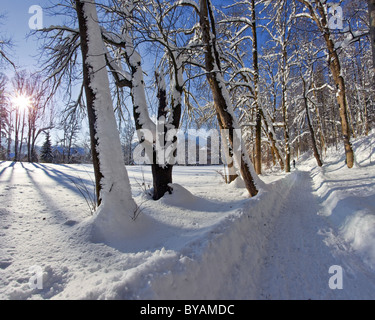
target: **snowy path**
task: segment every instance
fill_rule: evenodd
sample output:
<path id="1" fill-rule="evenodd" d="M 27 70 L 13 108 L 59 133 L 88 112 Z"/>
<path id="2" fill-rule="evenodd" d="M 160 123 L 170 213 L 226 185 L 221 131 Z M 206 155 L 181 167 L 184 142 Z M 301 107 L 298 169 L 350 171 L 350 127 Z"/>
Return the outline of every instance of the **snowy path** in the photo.
<path id="1" fill-rule="evenodd" d="M 268 255 L 264 258 L 264 262 L 259 281 L 259 287 L 255 296 L 255 299 L 374 299 L 375 289 L 375 276 L 354 253 L 349 253 L 346 246 L 336 237 L 328 219 L 318 214 L 321 208 L 318 197 L 314 196 L 313 183 L 309 172 L 299 171 L 292 174 L 297 175 L 297 179 L 273 226 L 270 239 L 265 251 Z M 337 265 L 343 268 L 343 289 L 333 290 L 329 288 L 329 280 L 334 274 L 328 273 L 331 265 Z"/>

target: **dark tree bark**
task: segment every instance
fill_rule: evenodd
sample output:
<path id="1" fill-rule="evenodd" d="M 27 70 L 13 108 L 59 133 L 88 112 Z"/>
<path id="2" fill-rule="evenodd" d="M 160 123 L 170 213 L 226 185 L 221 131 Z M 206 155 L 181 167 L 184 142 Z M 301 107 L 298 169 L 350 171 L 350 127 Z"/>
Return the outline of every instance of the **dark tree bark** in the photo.
<path id="1" fill-rule="evenodd" d="M 172 178 L 173 164 L 159 164 L 157 160 L 157 151 L 154 146 L 153 155 L 152 169 L 153 183 L 153 199 L 158 200 L 164 196 L 167 191 L 170 195 L 172 193 L 172 189 L 169 184 L 173 183 Z M 155 75 L 156 81 L 158 88 L 158 92 L 157 97 L 159 101 L 157 121 L 163 124 L 163 130 L 164 134 L 163 138 L 165 138 L 168 130 L 165 124 L 165 120 L 167 117 L 168 112 L 167 107 L 167 102 L 166 89 L 160 83 L 160 74 L 156 73 Z M 166 145 L 164 141 L 160 141 L 164 149 Z"/>
<path id="2" fill-rule="evenodd" d="M 308 125 L 311 137 L 311 142 L 315 159 L 316 159 L 318 166 L 320 167 L 323 165 L 321 159 L 316 143 L 315 135 L 313 127 L 311 122 L 309 110 L 308 105 L 308 101 L 306 93 L 306 84 L 303 78 L 302 77 L 303 89 L 303 99 L 306 112 L 307 123 Z"/>

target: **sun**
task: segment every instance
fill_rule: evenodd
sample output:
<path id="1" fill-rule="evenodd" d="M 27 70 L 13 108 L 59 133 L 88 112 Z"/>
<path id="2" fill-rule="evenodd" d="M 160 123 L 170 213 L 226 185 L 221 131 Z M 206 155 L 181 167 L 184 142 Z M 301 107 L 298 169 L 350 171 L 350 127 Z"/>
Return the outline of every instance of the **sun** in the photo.
<path id="1" fill-rule="evenodd" d="M 15 106 L 19 109 L 22 110 L 24 110 L 31 106 L 31 98 L 27 96 L 22 94 L 18 94 L 17 96 L 13 97 L 12 101 Z"/>

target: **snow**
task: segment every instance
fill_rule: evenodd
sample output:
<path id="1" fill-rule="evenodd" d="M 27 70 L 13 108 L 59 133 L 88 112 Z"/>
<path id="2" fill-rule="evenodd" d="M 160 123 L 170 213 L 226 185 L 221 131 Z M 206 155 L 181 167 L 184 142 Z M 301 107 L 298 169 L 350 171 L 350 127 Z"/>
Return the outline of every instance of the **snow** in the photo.
<path id="1" fill-rule="evenodd" d="M 218 171 L 223 166 L 175 166 L 174 171 L 173 193 L 155 202 L 147 192 L 151 182 L 151 166 L 127 166 L 133 196 L 140 209 L 138 216 L 126 227 L 111 223 L 111 233 L 98 234 L 85 201 L 73 182 L 82 179 L 93 193 L 92 181 L 93 175 L 91 165 L 61 165 L 0 162 L 0 299 L 259 299 L 375 299 L 375 147 L 375 131 L 371 136 L 354 141 L 353 146 L 356 153 L 356 164 L 351 170 L 345 167 L 342 150 L 328 150 L 324 166 L 318 169 L 313 156 L 305 155 L 297 160 L 297 167 L 289 174 L 267 171 L 260 177 L 267 186 L 255 198 L 250 198 L 240 178 L 230 185 L 225 185 Z M 340 266 L 343 271 L 343 289 L 330 289 L 330 266 Z M 34 275 L 35 266 L 42 270 L 42 288 L 29 287 Z"/>
<path id="2" fill-rule="evenodd" d="M 330 166 L 323 167 L 314 178 L 314 183 L 316 186 L 317 192 L 323 200 L 321 214 L 327 217 L 331 225 L 338 230 L 338 237 L 343 241 L 350 246 L 350 250 L 355 251 L 370 268 L 375 268 L 375 246 L 371 245 L 375 243 L 375 196 L 374 191 L 375 185 L 373 172 L 371 170 L 374 163 L 374 149 L 375 141 L 373 135 L 362 141 L 354 144 L 355 154 L 355 176 L 345 165 L 345 159 L 341 157 L 341 161 L 334 163 Z M 336 175 L 338 170 L 341 175 Z"/>

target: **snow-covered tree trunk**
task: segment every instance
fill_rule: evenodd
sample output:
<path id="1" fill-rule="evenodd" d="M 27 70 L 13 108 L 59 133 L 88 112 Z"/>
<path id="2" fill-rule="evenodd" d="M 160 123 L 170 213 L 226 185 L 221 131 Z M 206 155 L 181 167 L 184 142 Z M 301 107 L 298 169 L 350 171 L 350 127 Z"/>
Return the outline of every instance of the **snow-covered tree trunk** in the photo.
<path id="1" fill-rule="evenodd" d="M 83 63 L 83 71 L 91 140 L 92 152 L 99 205 L 98 214 L 101 213 L 108 223 L 120 223 L 125 215 L 131 215 L 136 209 L 136 205 L 132 197 L 128 175 L 124 164 L 120 140 L 114 113 L 107 70 L 106 65 L 104 44 L 102 38 L 96 8 L 95 0 L 76 0 L 76 8 L 79 25 Z"/>
<path id="2" fill-rule="evenodd" d="M 162 126 L 160 131 L 162 131 L 161 140 L 157 139 L 160 146 L 155 146 L 153 152 L 153 160 L 151 166 L 152 166 L 153 184 L 154 189 L 153 196 L 154 200 L 158 200 L 164 196 L 167 191 L 170 195 L 172 192 L 170 185 L 173 181 L 172 180 L 172 175 L 173 165 L 170 163 L 159 163 L 158 158 L 160 159 L 157 154 L 158 150 L 165 150 L 166 144 L 165 140 L 168 129 L 166 124 L 166 120 L 168 112 L 167 105 L 167 95 L 165 83 L 164 76 L 156 72 L 155 76 L 158 91 L 157 96 L 159 102 L 157 119 L 158 123 L 157 127 Z"/>
<path id="3" fill-rule="evenodd" d="M 168 54 L 168 59 L 173 66 L 171 72 L 171 109 L 168 108 L 167 92 L 164 77 L 164 75 L 156 72 L 156 79 L 158 90 L 159 107 L 158 108 L 157 127 L 162 129 L 157 129 L 157 133 L 163 132 L 162 139 L 157 139 L 156 150 L 154 149 L 152 168 L 154 192 L 153 197 L 155 201 L 163 197 L 167 192 L 172 194 L 173 190 L 169 185 L 173 182 L 172 177 L 174 161 L 177 155 L 177 148 L 175 148 L 177 141 L 177 132 L 180 123 L 182 108 L 183 79 L 181 62 L 177 56 L 173 53 Z M 158 147 L 161 147 L 163 154 L 163 159 L 159 158 L 156 152 Z"/>
<path id="4" fill-rule="evenodd" d="M 122 43 L 124 43 L 124 53 L 130 72 L 129 84 L 131 91 L 135 124 L 139 140 L 152 147 L 148 148 L 153 151 L 149 156 L 151 161 L 153 181 L 153 199 L 158 200 L 163 197 L 166 192 L 172 193 L 170 185 L 172 182 L 173 161 L 174 155 L 168 155 L 165 153 L 169 144 L 176 144 L 177 138 L 172 132 L 176 132 L 179 127 L 181 117 L 183 86 L 183 71 L 182 62 L 176 52 L 169 47 L 175 47 L 169 43 L 169 38 L 154 34 L 162 43 L 165 49 L 165 58 L 169 61 L 171 66 L 170 75 L 171 90 L 170 95 L 171 99 L 170 108 L 167 108 L 168 102 L 164 78 L 164 74 L 157 74 L 158 96 L 159 101 L 157 123 L 155 124 L 151 119 L 148 110 L 148 106 L 146 98 L 146 90 L 143 76 L 142 59 L 140 54 L 134 44 L 131 32 L 133 27 L 129 21 L 133 14 L 133 11 L 138 4 L 132 0 L 123 3 L 121 9 L 123 14 L 130 19 L 124 21 L 124 29 L 122 37 Z M 157 26 L 161 35 L 164 31 L 160 23 Z M 146 136 L 144 132 L 152 133 Z M 171 141 L 166 141 L 168 137 Z"/>
<path id="5" fill-rule="evenodd" d="M 239 128 L 233 111 L 233 107 L 229 98 L 229 94 L 222 74 L 220 57 L 216 41 L 216 30 L 211 1 L 209 0 L 200 0 L 200 22 L 199 20 L 203 41 L 205 48 L 205 66 L 207 74 L 207 79 L 209 83 L 213 96 L 215 108 L 221 123 L 224 129 L 229 131 L 229 140 L 232 150 L 234 146 L 234 131 Z M 243 179 L 250 196 L 255 196 L 258 192 L 257 185 L 261 185 L 261 181 L 257 177 L 252 164 L 242 142 L 241 154 L 239 157 L 234 151 L 234 156 L 238 165 Z M 257 178 L 257 182 L 254 181 L 254 177 Z"/>

